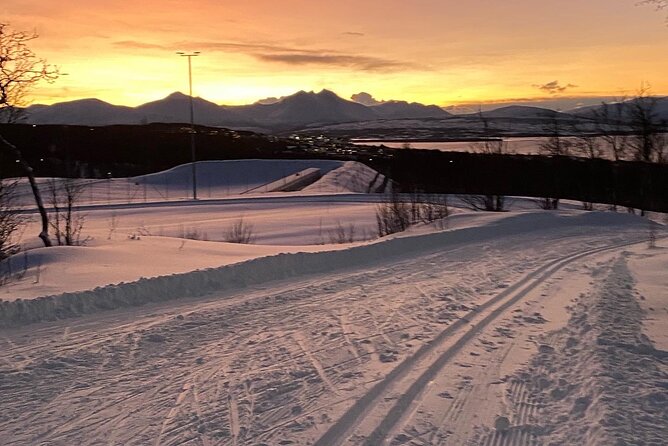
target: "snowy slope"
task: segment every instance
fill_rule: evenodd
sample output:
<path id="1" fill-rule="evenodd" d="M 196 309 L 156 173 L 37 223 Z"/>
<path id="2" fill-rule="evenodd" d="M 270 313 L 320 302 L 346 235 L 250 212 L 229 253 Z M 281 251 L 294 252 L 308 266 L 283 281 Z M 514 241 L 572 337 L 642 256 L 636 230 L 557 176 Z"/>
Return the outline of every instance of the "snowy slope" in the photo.
<path id="1" fill-rule="evenodd" d="M 661 284 L 655 278 L 631 275 L 635 269 L 665 270 L 668 260 L 663 239 L 654 250 L 639 243 L 647 221 L 623 214 L 534 212 L 494 215 L 496 222 L 467 222 L 468 227 L 439 233 L 404 237 L 333 252 L 276 255 L 223 267 L 37 300 L 0 304 L 2 320 L 14 324 L 54 318 L 48 322 L 0 330 L 4 346 L 0 354 L 0 443 L 8 445 L 43 444 L 245 444 L 378 445 L 382 444 L 517 445 L 558 443 L 591 446 L 614 444 L 661 444 L 665 430 L 665 353 L 642 336 L 645 317 L 666 320 L 665 293 L 646 294 L 655 310 L 639 311 L 640 291 Z"/>

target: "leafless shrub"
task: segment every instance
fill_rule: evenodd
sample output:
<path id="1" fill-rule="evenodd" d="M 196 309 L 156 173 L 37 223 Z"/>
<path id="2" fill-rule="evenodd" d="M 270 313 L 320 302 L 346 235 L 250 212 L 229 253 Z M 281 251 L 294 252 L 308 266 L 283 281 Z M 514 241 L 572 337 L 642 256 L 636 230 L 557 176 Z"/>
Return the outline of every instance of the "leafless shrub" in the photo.
<path id="1" fill-rule="evenodd" d="M 49 184 L 49 192 L 51 200 L 51 217 L 49 222 L 55 233 L 54 233 L 58 245 L 72 246 L 83 245 L 90 239 L 87 237 L 82 239 L 82 233 L 85 222 L 85 216 L 81 215 L 76 209 L 77 204 L 80 200 L 83 189 L 83 184 L 73 179 L 52 179 Z"/>
<path id="2" fill-rule="evenodd" d="M 25 277 L 29 269 L 28 252 L 24 250 L 21 262 L 20 256 L 16 255 L 4 259 L 0 261 L 0 287 L 14 281 L 20 281 Z"/>
<path id="3" fill-rule="evenodd" d="M 393 192 L 386 201 L 376 207 L 377 235 L 381 237 L 394 233 L 405 231 L 409 226 L 420 223 L 426 224 L 445 219 L 449 216 L 449 209 L 446 195 L 430 195 L 417 192 L 410 194 L 408 203 L 402 200 L 399 194 Z"/>
<path id="4" fill-rule="evenodd" d="M 559 199 L 555 198 L 543 197 L 545 198 L 539 198 L 534 201 L 537 206 L 541 209 L 546 210 L 554 210 L 558 209 L 559 201 Z"/>
<path id="5" fill-rule="evenodd" d="M 495 212 L 501 212 L 505 211 L 505 204 L 506 200 L 505 196 L 497 195 L 459 195 L 458 198 L 473 210 Z"/>
<path id="6" fill-rule="evenodd" d="M 182 225 L 178 228 L 180 229 L 179 238 L 194 240 L 207 240 L 208 236 L 207 236 L 206 232 L 202 232 L 199 228 L 195 227 L 190 227 L 186 228 Z"/>
<path id="7" fill-rule="evenodd" d="M 331 230 L 328 230 L 328 235 L 329 243 L 334 244 L 339 244 L 352 243 L 355 241 L 356 229 L 355 225 L 352 223 L 348 225 L 344 225 L 338 220 L 335 228 Z"/>
<path id="8" fill-rule="evenodd" d="M 253 225 L 245 222 L 243 218 L 240 218 L 229 228 L 223 233 L 223 240 L 230 243 L 251 244 L 255 238 Z"/>
<path id="9" fill-rule="evenodd" d="M 13 206 L 14 194 L 16 183 L 4 181 L 0 180 L 0 261 L 18 252 L 19 248 L 16 236 L 24 219 Z"/>
<path id="10" fill-rule="evenodd" d="M 428 224 L 434 222 L 444 222 L 450 213 L 449 209 L 448 200 L 446 195 L 426 195 L 420 205 L 420 219 L 423 223 Z"/>
<path id="11" fill-rule="evenodd" d="M 376 210 L 376 216 L 378 235 L 380 237 L 399 232 L 405 231 L 411 225 L 411 213 L 410 206 L 402 201 L 398 193 L 393 191 L 386 202 L 377 205 Z"/>
<path id="12" fill-rule="evenodd" d="M 648 247 L 654 249 L 652 248 L 656 248 L 657 234 L 657 228 L 658 224 L 652 220 L 648 218 Z"/>
<path id="13" fill-rule="evenodd" d="M 114 233 L 117 229 L 118 225 L 118 219 L 117 215 L 114 211 L 111 215 L 110 219 L 108 222 L 108 235 L 107 240 L 111 240 Z"/>

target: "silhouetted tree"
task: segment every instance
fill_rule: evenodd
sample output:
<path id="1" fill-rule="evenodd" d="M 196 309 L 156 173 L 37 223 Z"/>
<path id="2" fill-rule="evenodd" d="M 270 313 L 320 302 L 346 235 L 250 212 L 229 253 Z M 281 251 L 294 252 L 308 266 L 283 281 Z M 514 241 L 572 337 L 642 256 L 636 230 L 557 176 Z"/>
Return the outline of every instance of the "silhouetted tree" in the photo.
<path id="1" fill-rule="evenodd" d="M 661 10 L 668 9 L 668 0 L 645 0 L 641 2 L 640 3 L 640 4 L 647 5 L 651 5 L 655 6 L 657 10 Z M 667 16 L 667 20 L 668 22 L 668 18 Z"/>
<path id="2" fill-rule="evenodd" d="M 665 161 L 666 130 L 668 130 L 668 125 L 660 116 L 658 110 L 658 98 L 650 95 L 650 89 L 646 86 L 642 86 L 635 98 L 628 102 L 628 124 L 632 134 L 629 139 L 629 148 L 635 160 L 646 162 L 656 162 L 661 163 Z"/>
<path id="3" fill-rule="evenodd" d="M 564 138 L 563 122 L 556 116 L 554 116 L 551 121 L 548 130 L 550 135 L 539 147 L 539 151 L 541 154 L 553 156 L 566 156 L 570 154 L 572 148 L 572 144 L 570 140 Z M 549 197 L 538 199 L 537 204 L 543 209 L 547 210 L 558 209 L 559 203 L 559 198 Z"/>
<path id="4" fill-rule="evenodd" d="M 482 124 L 485 140 L 470 145 L 475 152 L 487 154 L 503 154 L 508 152 L 506 142 L 501 139 L 491 139 L 492 132 L 490 130 L 489 121 L 480 108 L 478 114 L 478 118 Z M 461 200 L 474 210 L 501 212 L 505 210 L 505 196 L 489 194 L 490 195 L 464 195 L 458 196 Z"/>
<path id="5" fill-rule="evenodd" d="M 53 82 L 58 76 L 58 69 L 48 65 L 44 59 L 38 58 L 30 48 L 29 43 L 38 37 L 36 33 L 29 33 L 10 29 L 8 25 L 0 22 L 0 118 L 8 122 L 15 122 L 20 115 L 21 107 L 25 104 L 27 95 L 31 88 L 42 81 Z M 49 235 L 49 228 L 48 215 L 44 207 L 40 192 L 31 166 L 24 158 L 19 148 L 8 141 L 0 134 L 0 145 L 14 157 L 23 169 L 28 179 L 41 217 L 42 227 L 39 237 L 47 248 L 52 245 Z"/>
<path id="6" fill-rule="evenodd" d="M 628 105 L 626 98 L 622 98 L 612 103 L 603 102 L 600 108 L 594 110 L 594 118 L 597 123 L 597 130 L 602 139 L 610 150 L 615 161 L 620 161 L 625 157 L 628 151 L 628 138 L 627 134 L 629 127 L 626 122 L 627 116 L 626 109 Z"/>

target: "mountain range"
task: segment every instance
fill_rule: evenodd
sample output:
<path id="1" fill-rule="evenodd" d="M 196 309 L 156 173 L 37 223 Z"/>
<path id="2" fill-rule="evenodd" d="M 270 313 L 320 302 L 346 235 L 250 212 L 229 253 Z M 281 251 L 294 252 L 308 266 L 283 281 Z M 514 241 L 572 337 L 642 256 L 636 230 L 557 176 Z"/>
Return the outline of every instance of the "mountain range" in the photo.
<path id="1" fill-rule="evenodd" d="M 196 124 L 211 126 L 274 129 L 300 128 L 314 124 L 353 122 L 383 119 L 418 118 L 445 118 L 452 115 L 439 107 L 399 101 L 394 101 L 371 107 L 343 99 L 330 91 L 324 90 L 318 93 L 301 91 L 271 103 L 259 102 L 251 105 L 233 106 L 218 105 L 199 97 L 193 98 L 194 119 Z M 190 97 L 177 91 L 163 99 L 147 103 L 136 107 L 118 106 L 96 99 L 87 99 L 58 103 L 51 105 L 31 105 L 24 110 L 24 122 L 32 124 L 83 125 L 94 126 L 124 124 L 143 124 L 156 122 L 171 123 L 190 123 Z"/>
<path id="2" fill-rule="evenodd" d="M 195 123 L 201 125 L 265 131 L 300 129 L 317 125 L 400 119 L 447 119 L 454 116 L 438 106 L 400 101 L 389 101 L 371 105 L 367 105 L 343 99 L 328 89 L 318 93 L 301 91 L 293 95 L 270 101 L 261 101 L 250 105 L 234 106 L 219 105 L 198 97 L 193 99 Z M 123 124 L 128 125 L 158 122 L 167 123 L 190 123 L 190 97 L 179 92 L 171 94 L 165 98 L 135 107 L 113 105 L 97 99 L 85 99 L 46 105 L 33 105 L 24 109 L 24 122 L 31 124 L 81 125 L 96 126 Z M 548 119 L 560 116 L 591 118 L 596 107 L 586 107 L 563 113 L 543 108 L 515 105 L 482 112 L 484 117 L 496 119 Z M 668 119 L 668 98 L 658 98 L 658 111 Z"/>

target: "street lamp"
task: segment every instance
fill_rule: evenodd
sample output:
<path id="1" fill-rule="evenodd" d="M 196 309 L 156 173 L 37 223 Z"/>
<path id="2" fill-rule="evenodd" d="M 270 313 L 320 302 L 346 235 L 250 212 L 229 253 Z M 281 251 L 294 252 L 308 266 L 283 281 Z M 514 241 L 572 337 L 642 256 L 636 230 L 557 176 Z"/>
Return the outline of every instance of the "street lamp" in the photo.
<path id="1" fill-rule="evenodd" d="M 189 89 L 190 122 L 191 127 L 190 132 L 191 160 L 192 168 L 192 177 L 193 199 L 197 201 L 197 190 L 196 167 L 196 158 L 195 137 L 194 114 L 193 98 L 192 79 L 192 65 L 191 58 L 200 55 L 199 50 L 191 53 L 177 52 L 176 54 L 182 57 L 188 57 Z"/>

